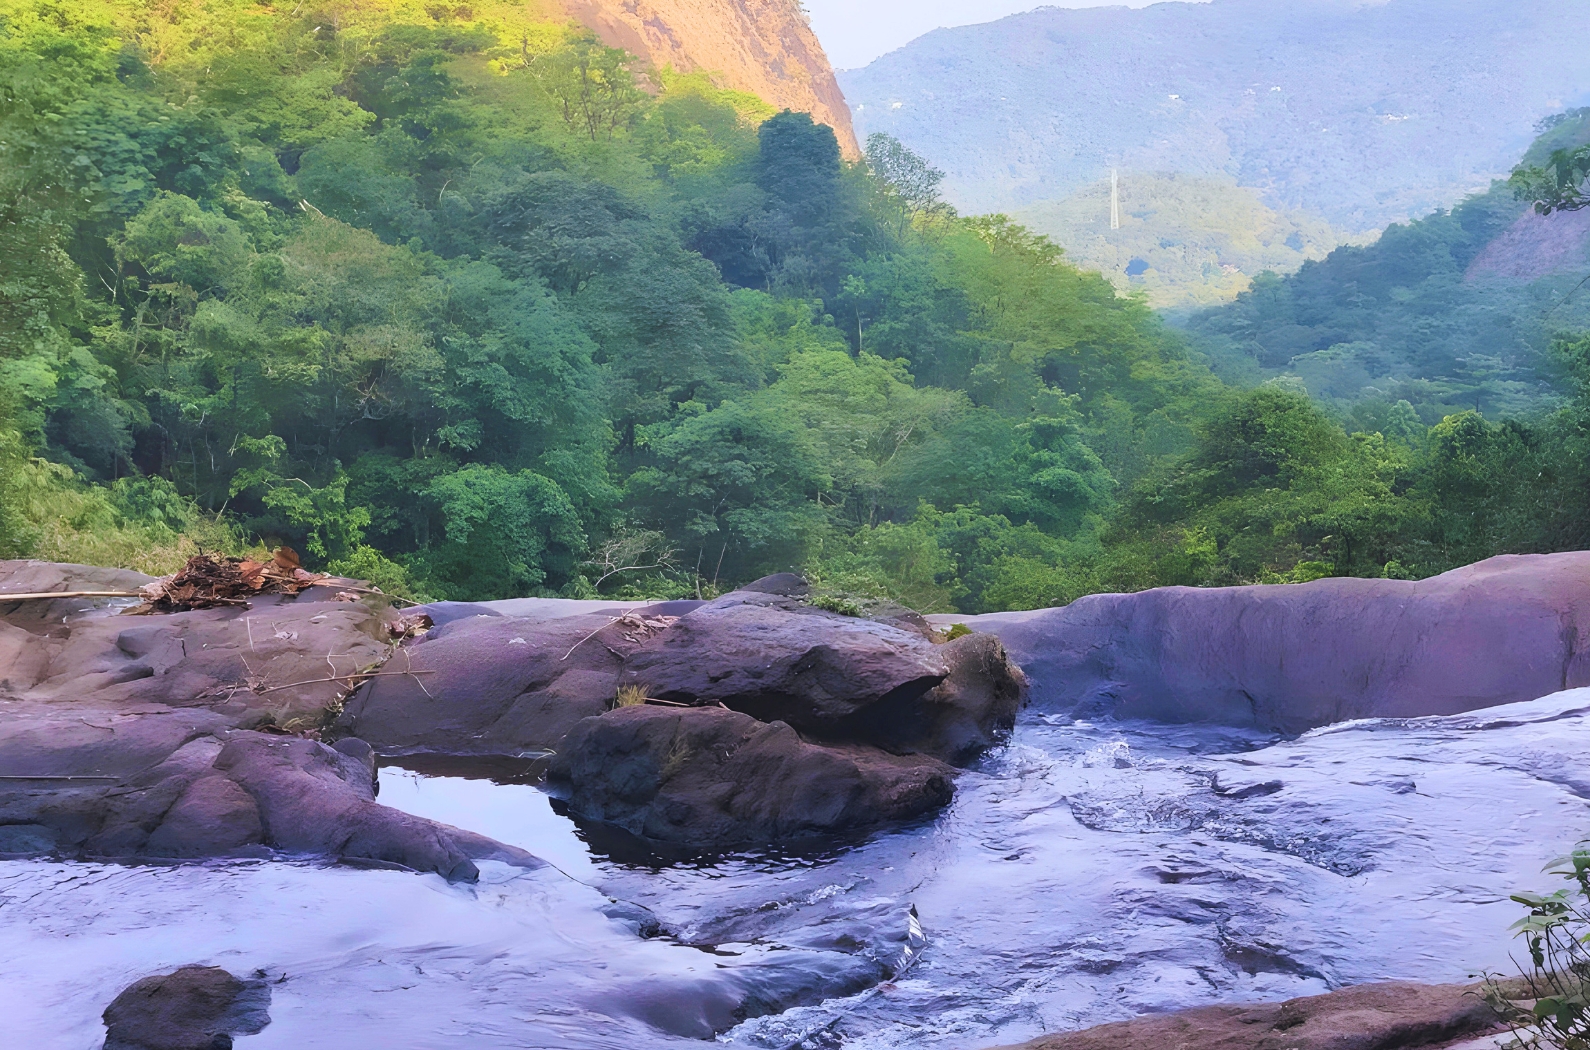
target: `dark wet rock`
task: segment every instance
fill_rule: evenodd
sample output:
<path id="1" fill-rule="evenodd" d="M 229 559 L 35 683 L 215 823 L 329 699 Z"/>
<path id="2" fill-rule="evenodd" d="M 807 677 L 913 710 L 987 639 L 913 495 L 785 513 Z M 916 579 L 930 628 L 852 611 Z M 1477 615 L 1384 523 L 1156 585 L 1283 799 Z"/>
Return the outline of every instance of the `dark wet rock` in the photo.
<path id="1" fill-rule="evenodd" d="M 386 752 L 431 751 L 458 754 L 516 754 L 524 751 L 555 748 L 580 719 L 606 711 L 618 692 L 621 657 L 610 646 L 610 639 L 623 644 L 622 633 L 607 630 L 613 617 L 592 614 L 545 620 L 502 617 L 465 618 L 434 631 L 419 643 L 405 647 L 385 666 L 389 670 L 413 670 L 414 676 L 394 675 L 373 679 L 351 697 L 337 725 L 339 732 L 355 734 Z"/>
<path id="2" fill-rule="evenodd" d="M 792 1008 L 856 994 L 890 977 L 890 970 L 865 956 L 845 953 L 787 952 L 783 958 L 769 958 L 752 965 L 731 967 L 716 980 L 679 978 L 620 982 L 605 998 L 605 1008 L 640 1020 L 666 1034 L 708 1041 L 746 1019 L 781 1013 Z"/>
<path id="3" fill-rule="evenodd" d="M 917 698 L 897 703 L 881 703 L 864 711 L 842 727 L 846 735 L 897 751 L 928 754 L 955 765 L 964 765 L 1004 738 L 1014 726 L 1015 718 L 1025 698 L 1027 686 L 1025 675 L 1011 660 L 999 640 L 988 634 L 972 633 L 939 646 L 939 651 L 950 667 L 950 674 L 942 683 Z"/>
<path id="4" fill-rule="evenodd" d="M 233 1035 L 256 1034 L 269 1024 L 270 990 L 265 980 L 243 980 L 218 967 L 187 966 L 167 974 L 143 978 L 126 988 L 104 1011 L 103 1018 L 107 1031 L 104 1050 L 226 1050 L 233 1046 Z"/>
<path id="5" fill-rule="evenodd" d="M 584 720 L 571 731 L 554 763 L 554 776 L 568 784 L 567 808 L 575 817 L 616 825 L 650 842 L 690 852 L 712 852 L 767 845 L 799 846 L 932 813 L 948 803 L 953 793 L 953 770 L 928 756 L 899 756 L 861 745 L 821 746 L 806 742 L 788 724 L 762 721 L 725 708 L 671 708 L 636 705 Z"/>
<path id="6" fill-rule="evenodd" d="M 948 677 L 950 667 L 937 646 L 900 628 L 812 608 L 782 593 L 789 586 L 768 584 L 763 589 L 734 591 L 684 616 L 666 630 L 649 633 L 624 655 L 621 684 L 641 687 L 659 699 L 696 704 L 719 703 L 765 721 L 783 721 L 803 731 L 834 730 L 863 710 L 877 705 L 913 702 Z"/>
<path id="7" fill-rule="evenodd" d="M 963 670 L 958 684 L 919 704 L 948 678 L 959 651 L 898 627 L 812 608 L 783 593 L 793 585 L 776 581 L 760 590 L 740 590 L 673 616 L 642 609 L 557 618 L 475 617 L 456 620 L 403 651 L 386 669 L 416 671 L 413 677 L 390 675 L 368 682 L 349 702 L 337 729 L 357 734 L 387 752 L 434 750 L 460 754 L 511 754 L 540 749 L 554 749 L 578 720 L 606 711 L 624 686 L 660 700 L 697 705 L 721 704 L 765 721 L 783 721 L 804 732 L 855 740 L 858 714 L 877 707 L 878 722 L 945 714 L 944 733 L 922 733 L 923 746 L 939 746 L 938 735 L 951 742 L 945 754 L 963 755 L 978 735 L 986 742 L 1010 722 L 1008 674 L 1000 668 L 980 695 L 976 668 L 1001 666 L 983 653 L 955 664 Z"/>
<path id="8" fill-rule="evenodd" d="M 1450 714 L 1533 698 L 1590 682 L 1590 551 L 1547 555 L 1501 556 L 1422 581 L 1332 578 L 1294 585 L 1199 589 L 1181 587 L 1083 597 L 1064 608 L 970 618 L 968 626 L 998 635 L 1035 684 L 1033 702 L 1049 710 L 1088 718 L 1111 714 L 1124 718 L 1223 722 L 1292 732 L 1354 718 Z"/>
<path id="9" fill-rule="evenodd" d="M 467 879 L 476 875 L 472 859 L 496 859 L 527 866 L 539 864 L 529 855 L 475 835 L 375 804 L 370 757 L 353 744 L 340 751 L 308 739 L 227 729 L 224 719 L 208 711 L 147 706 L 121 709 L 15 703 L 0 730 L 0 853 L 55 853 L 81 857 L 182 859 L 224 856 L 261 856 L 273 850 L 395 865 Z"/>
<path id="10" fill-rule="evenodd" d="M 1357 986 L 1277 1004 L 1212 1006 L 1147 1017 L 1037 1039 L 1008 1050 L 1177 1050 L 1431 1050 L 1495 1030 L 1497 1020 L 1478 993 L 1478 986 L 1429 985 L 1395 982 Z"/>
<path id="11" fill-rule="evenodd" d="M 1234 782 L 1217 774 L 1211 779 L 1211 789 L 1213 793 L 1225 799 L 1237 801 L 1276 794 L 1284 789 L 1284 783 L 1278 779 L 1245 782 Z"/>
<path id="12" fill-rule="evenodd" d="M 647 938 L 659 936 L 666 932 L 662 923 L 650 909 L 632 902 L 611 898 L 600 910 L 605 916 L 629 928 L 640 937 Z"/>
<path id="13" fill-rule="evenodd" d="M 742 1004 L 742 996 L 725 982 L 710 979 L 668 978 L 621 984 L 603 999 L 611 1003 L 608 1008 L 634 1018 L 662 1032 L 678 1037 L 709 1040 L 746 1017 Z"/>

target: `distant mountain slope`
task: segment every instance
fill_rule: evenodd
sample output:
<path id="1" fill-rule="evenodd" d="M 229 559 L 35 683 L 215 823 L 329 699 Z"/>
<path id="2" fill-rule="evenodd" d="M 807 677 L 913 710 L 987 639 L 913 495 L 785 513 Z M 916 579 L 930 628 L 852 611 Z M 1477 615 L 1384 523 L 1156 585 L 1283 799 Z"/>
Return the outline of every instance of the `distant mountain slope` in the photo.
<path id="1" fill-rule="evenodd" d="M 1016 211 L 1013 217 L 1062 246 L 1073 264 L 1102 272 L 1120 291 L 1144 291 L 1151 306 L 1170 309 L 1215 305 L 1235 298 L 1260 271 L 1292 273 L 1308 260 L 1324 258 L 1333 248 L 1358 238 L 1306 213 L 1275 211 L 1264 204 L 1257 191 L 1222 180 L 1171 174 L 1120 173 L 1120 229 L 1110 228 L 1110 184 L 1107 179 L 1083 188 L 1065 198 Z"/>
<path id="2" fill-rule="evenodd" d="M 1546 352 L 1555 335 L 1590 328 L 1590 287 L 1580 287 L 1590 268 L 1590 213 L 1535 214 L 1502 182 L 1446 211 L 1388 228 L 1372 246 L 1339 248 L 1288 277 L 1262 275 L 1234 303 L 1192 317 L 1187 328 L 1193 341 L 1227 377 L 1301 382 L 1311 395 L 1358 415 L 1367 426 L 1380 429 L 1395 402 L 1405 399 L 1428 424 L 1453 411 L 1476 408 L 1491 416 L 1528 415 L 1557 399 L 1560 368 Z M 1525 153 L 1525 164 L 1541 164 L 1554 148 L 1590 142 L 1590 108 L 1566 114 Z"/>
<path id="3" fill-rule="evenodd" d="M 807 22 L 798 0 L 540 0 L 540 7 L 548 14 L 572 18 L 595 30 L 609 46 L 621 47 L 660 67 L 671 65 L 681 72 L 710 71 L 720 87 L 755 94 L 778 107 L 811 113 L 816 120 L 834 127 L 843 151 L 853 157 L 859 155 L 848 109 L 824 51 Z"/>
<path id="4" fill-rule="evenodd" d="M 1261 190 L 1271 207 L 1315 212 L 1341 228 L 1368 229 L 1447 205 L 1507 170 L 1529 143 L 1534 122 L 1549 113 L 1590 100 L 1590 57 L 1582 0 L 1284 0 L 1214 0 L 1206 4 L 1166 3 L 1146 8 L 1042 9 L 991 23 L 936 31 L 864 68 L 839 74 L 860 134 L 888 131 L 947 171 L 949 196 L 965 210 L 1004 210 L 1063 196 L 1106 175 L 1109 167 L 1229 178 Z"/>

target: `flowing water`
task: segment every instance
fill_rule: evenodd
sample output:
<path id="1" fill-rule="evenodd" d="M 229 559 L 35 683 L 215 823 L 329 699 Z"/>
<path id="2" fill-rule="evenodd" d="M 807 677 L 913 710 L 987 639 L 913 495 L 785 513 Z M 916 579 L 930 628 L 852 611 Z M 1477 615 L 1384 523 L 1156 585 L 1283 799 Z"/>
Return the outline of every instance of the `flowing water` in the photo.
<path id="1" fill-rule="evenodd" d="M 1378 978 L 1454 981 L 1509 965 L 1510 891 L 1549 886 L 1541 866 L 1590 830 L 1590 689 L 1462 717 L 1341 724 L 1290 741 L 1218 727 L 1070 723 L 1029 711 L 1008 744 L 961 778 L 954 804 L 937 819 L 818 857 L 743 856 L 696 864 L 656 865 L 598 836 L 589 840 L 532 784 L 384 768 L 381 801 L 521 845 L 554 865 L 531 873 L 488 863 L 478 886 L 452 886 L 433 876 L 280 862 L 156 866 L 0 861 L 0 1006 L 9 1045 L 87 1050 L 104 1038 L 98 1012 L 131 980 L 190 962 L 212 963 L 272 981 L 271 1025 L 238 1041 L 239 1050 L 333 1047 L 688 1047 L 707 1039 L 754 1047 L 984 1047 L 1152 1011 L 1223 1001 L 1285 998 Z"/>

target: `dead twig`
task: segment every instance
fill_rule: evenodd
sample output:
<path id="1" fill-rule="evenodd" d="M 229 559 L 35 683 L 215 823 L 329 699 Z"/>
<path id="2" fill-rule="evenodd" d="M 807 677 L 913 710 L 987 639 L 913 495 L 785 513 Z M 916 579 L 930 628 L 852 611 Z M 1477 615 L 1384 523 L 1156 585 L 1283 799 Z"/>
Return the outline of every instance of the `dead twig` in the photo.
<path id="1" fill-rule="evenodd" d="M 411 669 L 404 672 L 412 674 L 417 673 L 412 671 L 412 651 L 405 648 L 404 652 L 406 660 L 406 668 Z M 422 680 L 416 679 L 416 683 L 429 700 L 434 700 L 435 698 L 426 688 Z"/>
<path id="2" fill-rule="evenodd" d="M 369 595 L 378 595 L 395 603 L 403 603 L 413 606 L 420 606 L 426 604 L 415 600 L 392 595 L 382 591 L 378 588 L 360 586 L 355 582 L 343 577 L 326 577 L 323 583 L 329 586 L 335 586 L 343 591 Z"/>
<path id="3" fill-rule="evenodd" d="M 76 781 L 81 780 L 114 781 L 122 779 L 116 776 L 94 775 L 0 775 L 0 780 L 15 781 Z"/>
<path id="4" fill-rule="evenodd" d="M 605 623 L 575 643 L 560 661 L 566 661 L 578 647 L 593 638 L 603 630 L 622 619 L 622 616 L 612 617 Z"/>
<path id="5" fill-rule="evenodd" d="M 44 600 L 95 597 L 140 597 L 143 592 L 135 591 L 61 591 L 58 592 L 0 593 L 0 602 L 16 600 Z"/>
<path id="6" fill-rule="evenodd" d="M 314 684 L 333 683 L 339 683 L 347 679 L 389 676 L 403 676 L 428 674 L 437 673 L 433 670 L 408 670 L 400 672 L 375 672 L 355 673 L 334 678 L 325 678 L 294 683 L 257 690 L 257 694 L 262 694 Z"/>

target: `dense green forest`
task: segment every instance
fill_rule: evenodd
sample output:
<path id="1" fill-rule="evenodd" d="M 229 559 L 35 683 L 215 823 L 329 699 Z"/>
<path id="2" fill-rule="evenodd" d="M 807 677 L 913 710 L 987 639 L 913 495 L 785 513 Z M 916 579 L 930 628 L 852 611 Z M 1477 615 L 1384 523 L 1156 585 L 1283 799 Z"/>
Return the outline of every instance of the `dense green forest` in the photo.
<path id="1" fill-rule="evenodd" d="M 415 594 L 469 600 L 524 594 L 674 596 L 708 593 L 772 570 L 800 569 L 830 591 L 961 612 L 1055 604 L 1098 589 L 1434 572 L 1496 552 L 1584 545 L 1590 341 L 1558 341 L 1551 401 L 1529 401 L 1527 421 L 1499 423 L 1452 403 L 1400 398 L 1347 421 L 1284 384 L 1228 384 L 1143 302 L 1070 265 L 1052 244 L 1001 217 L 962 218 L 938 201 L 937 173 L 897 143 L 875 136 L 864 163 L 844 163 L 830 129 L 670 70 L 646 70 L 573 27 L 530 20 L 513 5 L 171 3 L 0 0 L 0 553 L 168 569 L 192 548 L 290 542 L 312 563 Z"/>

